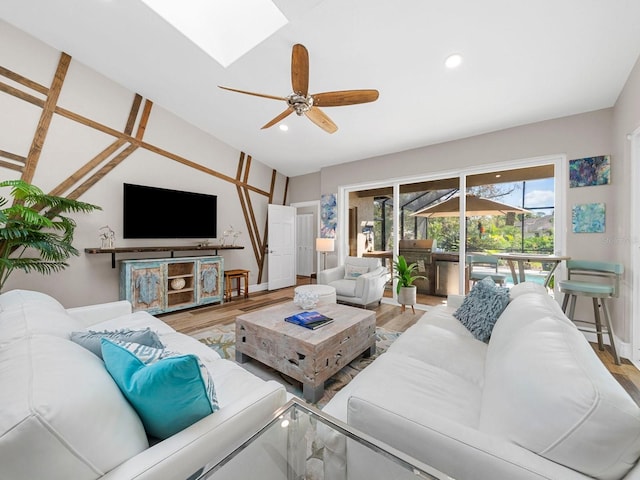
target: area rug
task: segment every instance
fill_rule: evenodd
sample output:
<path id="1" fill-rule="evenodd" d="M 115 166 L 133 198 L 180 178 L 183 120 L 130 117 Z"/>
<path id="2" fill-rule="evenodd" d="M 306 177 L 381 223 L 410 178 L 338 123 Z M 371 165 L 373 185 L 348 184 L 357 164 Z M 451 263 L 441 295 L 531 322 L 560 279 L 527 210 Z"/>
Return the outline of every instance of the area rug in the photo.
<path id="1" fill-rule="evenodd" d="M 377 326 L 376 331 L 376 353 L 369 358 L 365 358 L 361 355 L 354 360 L 325 382 L 325 393 L 316 406 L 322 408 L 333 396 L 376 358 L 387 350 L 392 343 L 398 338 L 401 332 L 389 331 Z M 216 351 L 221 357 L 235 361 L 235 324 L 228 324 L 214 327 L 191 335 L 195 338 Z M 252 359 L 241 366 L 264 380 L 275 380 L 284 385 L 289 392 L 302 398 L 302 386 L 300 382 Z"/>

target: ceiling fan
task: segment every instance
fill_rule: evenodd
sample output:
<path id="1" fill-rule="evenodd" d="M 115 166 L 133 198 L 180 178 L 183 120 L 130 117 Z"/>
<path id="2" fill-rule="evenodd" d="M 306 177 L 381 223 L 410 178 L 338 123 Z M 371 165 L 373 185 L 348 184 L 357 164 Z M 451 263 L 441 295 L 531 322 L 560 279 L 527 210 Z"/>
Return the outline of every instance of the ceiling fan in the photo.
<path id="1" fill-rule="evenodd" d="M 293 93 L 285 97 L 262 94 L 222 86 L 218 88 L 240 93 L 278 100 L 284 100 L 287 104 L 287 109 L 263 126 L 263 130 L 276 124 L 294 112 L 299 116 L 305 115 L 314 123 L 329 133 L 337 132 L 338 127 L 319 107 L 328 107 L 358 104 L 372 102 L 378 99 L 379 92 L 373 89 L 336 91 L 313 94 L 308 94 L 309 72 L 309 60 L 307 48 L 300 44 L 295 44 L 292 51 L 291 74 Z"/>

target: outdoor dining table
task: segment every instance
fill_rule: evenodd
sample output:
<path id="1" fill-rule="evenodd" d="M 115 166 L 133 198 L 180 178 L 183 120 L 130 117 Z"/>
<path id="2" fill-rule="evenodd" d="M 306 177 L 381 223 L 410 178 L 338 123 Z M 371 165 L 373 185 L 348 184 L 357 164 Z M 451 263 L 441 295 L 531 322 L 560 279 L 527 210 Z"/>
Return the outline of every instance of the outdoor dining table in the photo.
<path id="1" fill-rule="evenodd" d="M 572 257 L 560 255 L 521 253 L 515 253 L 496 253 L 494 256 L 507 262 L 511 271 L 514 285 L 515 285 L 526 280 L 525 271 L 525 262 L 537 262 L 548 263 L 552 265 L 551 269 L 549 270 L 545 279 L 544 286 L 548 287 L 553 274 L 560 263 L 560 262 L 568 260 Z M 516 264 L 518 269 L 518 276 L 516 273 Z"/>

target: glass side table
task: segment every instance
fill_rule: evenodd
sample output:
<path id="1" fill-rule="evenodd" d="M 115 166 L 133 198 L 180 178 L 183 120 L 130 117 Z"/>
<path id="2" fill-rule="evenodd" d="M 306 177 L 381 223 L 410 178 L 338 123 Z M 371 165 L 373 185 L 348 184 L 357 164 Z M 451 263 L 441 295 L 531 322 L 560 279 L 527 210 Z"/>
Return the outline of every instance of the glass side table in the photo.
<path id="1" fill-rule="evenodd" d="M 206 465 L 188 479 L 207 480 L 242 480 L 247 479 L 274 480 L 333 480 L 334 475 L 345 480 L 364 479 L 391 479 L 398 480 L 433 479 L 444 480 L 450 477 L 331 417 L 312 406 L 294 398 L 276 412 L 270 421 L 219 463 Z M 348 454 L 348 473 L 344 467 L 344 459 L 325 447 L 325 442 L 333 444 L 346 442 Z"/>

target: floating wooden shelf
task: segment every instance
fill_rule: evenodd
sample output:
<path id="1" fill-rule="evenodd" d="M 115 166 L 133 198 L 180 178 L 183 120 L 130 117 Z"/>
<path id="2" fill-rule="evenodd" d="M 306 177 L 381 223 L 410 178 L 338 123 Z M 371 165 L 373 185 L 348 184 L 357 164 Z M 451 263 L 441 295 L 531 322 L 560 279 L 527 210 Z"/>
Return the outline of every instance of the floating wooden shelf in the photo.
<path id="1" fill-rule="evenodd" d="M 231 250 L 244 249 L 244 246 L 211 245 L 195 246 L 152 246 L 130 247 L 106 248 L 85 248 L 84 250 L 86 254 L 111 254 L 112 262 L 112 268 L 115 268 L 116 264 L 116 254 L 125 253 L 156 252 L 171 252 L 171 258 L 173 258 L 176 251 L 213 251 L 216 256 L 219 250 Z"/>

